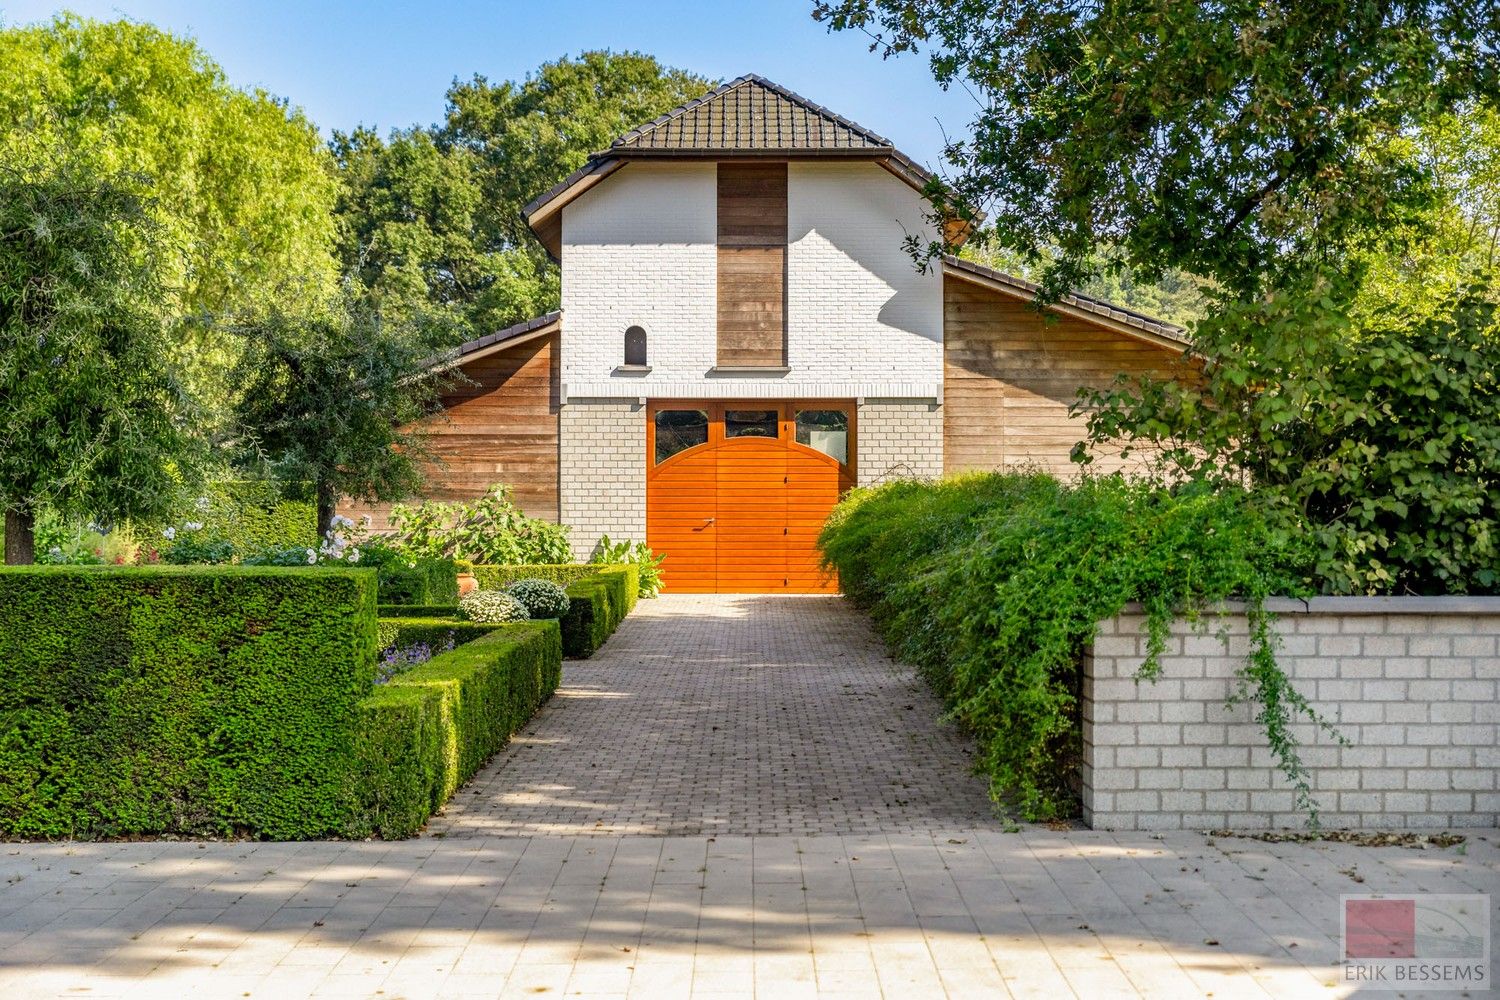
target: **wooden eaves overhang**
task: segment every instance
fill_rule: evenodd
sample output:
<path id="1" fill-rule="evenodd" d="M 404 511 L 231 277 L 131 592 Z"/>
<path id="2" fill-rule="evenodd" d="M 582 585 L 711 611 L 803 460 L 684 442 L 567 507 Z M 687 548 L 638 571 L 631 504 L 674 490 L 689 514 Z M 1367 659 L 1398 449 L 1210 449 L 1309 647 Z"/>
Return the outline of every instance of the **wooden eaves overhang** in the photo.
<path id="1" fill-rule="evenodd" d="M 1080 319 L 1116 332 L 1166 348 L 1184 352 L 1190 348 L 1190 342 L 1183 328 L 1155 317 L 1097 298 L 1079 293 L 1070 293 L 1045 308 L 1051 311 Z M 1027 302 L 1035 301 L 1039 288 L 1037 284 L 1007 273 L 950 255 L 943 257 L 943 275 L 997 291 Z"/>

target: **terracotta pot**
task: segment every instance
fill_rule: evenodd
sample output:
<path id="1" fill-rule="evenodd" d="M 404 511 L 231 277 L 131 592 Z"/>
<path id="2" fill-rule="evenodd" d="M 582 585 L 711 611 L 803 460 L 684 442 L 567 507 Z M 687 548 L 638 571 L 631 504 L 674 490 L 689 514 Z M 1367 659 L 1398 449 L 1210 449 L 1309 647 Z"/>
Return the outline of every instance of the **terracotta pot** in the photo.
<path id="1" fill-rule="evenodd" d="M 479 583 L 476 577 L 470 573 L 458 573 L 457 578 L 458 594 L 461 597 L 473 592 L 478 589 Z"/>

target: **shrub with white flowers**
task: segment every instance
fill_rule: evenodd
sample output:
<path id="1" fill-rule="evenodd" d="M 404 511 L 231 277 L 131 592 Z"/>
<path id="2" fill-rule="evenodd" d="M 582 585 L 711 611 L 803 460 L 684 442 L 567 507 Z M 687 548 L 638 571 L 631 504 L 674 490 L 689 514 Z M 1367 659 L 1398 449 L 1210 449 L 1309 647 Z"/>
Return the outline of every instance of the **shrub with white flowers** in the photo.
<path id="1" fill-rule="evenodd" d="M 459 615 L 472 621 L 484 623 L 499 623 L 516 622 L 528 620 L 530 616 L 525 605 L 509 594 L 502 591 L 477 590 L 461 598 L 458 605 Z"/>
<path id="2" fill-rule="evenodd" d="M 568 610 L 570 602 L 565 590 L 555 582 L 537 578 L 526 578 L 506 586 L 505 591 L 525 606 L 532 619 L 546 619 L 561 618 Z"/>

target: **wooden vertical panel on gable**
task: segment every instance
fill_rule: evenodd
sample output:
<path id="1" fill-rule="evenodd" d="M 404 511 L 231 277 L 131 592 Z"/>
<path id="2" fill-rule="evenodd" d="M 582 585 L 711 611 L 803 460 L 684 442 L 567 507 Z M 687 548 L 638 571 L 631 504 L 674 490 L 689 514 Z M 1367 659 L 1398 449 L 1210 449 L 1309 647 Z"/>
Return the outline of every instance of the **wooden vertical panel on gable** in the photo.
<path id="1" fill-rule="evenodd" d="M 718 168 L 717 226 L 718 242 L 717 317 L 717 364 L 726 367 L 774 367 L 786 364 L 786 309 L 787 165 L 783 163 L 719 163 Z"/>

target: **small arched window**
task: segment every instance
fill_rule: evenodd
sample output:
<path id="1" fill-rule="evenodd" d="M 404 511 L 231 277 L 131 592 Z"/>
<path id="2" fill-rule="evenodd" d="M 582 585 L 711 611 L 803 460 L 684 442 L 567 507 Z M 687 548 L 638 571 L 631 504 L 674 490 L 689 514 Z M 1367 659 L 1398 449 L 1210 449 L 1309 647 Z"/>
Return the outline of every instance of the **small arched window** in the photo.
<path id="1" fill-rule="evenodd" d="M 624 365 L 628 367 L 645 367 L 647 363 L 647 333 L 641 326 L 631 326 L 625 330 L 624 339 Z"/>

